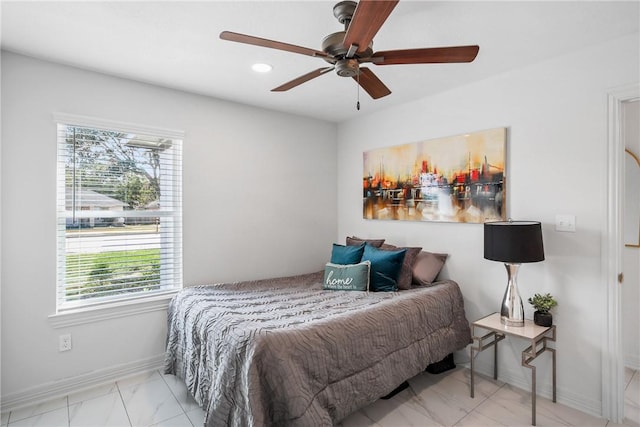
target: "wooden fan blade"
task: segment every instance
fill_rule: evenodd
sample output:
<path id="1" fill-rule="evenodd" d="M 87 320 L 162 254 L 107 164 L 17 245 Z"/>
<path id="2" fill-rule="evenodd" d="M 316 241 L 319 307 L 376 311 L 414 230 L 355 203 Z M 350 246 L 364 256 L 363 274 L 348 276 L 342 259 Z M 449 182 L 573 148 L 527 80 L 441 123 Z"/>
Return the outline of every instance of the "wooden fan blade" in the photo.
<path id="1" fill-rule="evenodd" d="M 373 39 L 398 2 L 398 0 L 359 0 L 353 16 L 346 33 L 343 43 L 344 47 L 348 49 L 352 45 L 358 45 L 357 51 L 362 52 L 366 50 Z"/>
<path id="2" fill-rule="evenodd" d="M 391 92 L 377 76 L 368 68 L 364 67 L 360 67 L 360 75 L 353 77 L 359 84 L 373 99 L 377 99 L 391 94 Z"/>
<path id="3" fill-rule="evenodd" d="M 271 90 L 273 92 L 279 92 L 286 91 L 295 87 L 312 79 L 320 76 L 332 70 L 336 67 L 323 67 L 325 68 L 320 68 L 299 77 L 293 80 Z"/>
<path id="4" fill-rule="evenodd" d="M 410 64 L 433 63 L 457 63 L 472 62 L 476 57 L 479 51 L 479 46 L 473 45 L 471 46 L 463 46 L 432 48 L 396 50 L 376 52 L 372 55 L 371 62 L 377 65 Z"/>
<path id="5" fill-rule="evenodd" d="M 271 40 L 228 31 L 224 31 L 220 33 L 220 38 L 224 40 L 259 46 L 301 54 L 316 57 L 325 58 L 329 56 L 324 52 L 313 49 L 276 41 Z"/>

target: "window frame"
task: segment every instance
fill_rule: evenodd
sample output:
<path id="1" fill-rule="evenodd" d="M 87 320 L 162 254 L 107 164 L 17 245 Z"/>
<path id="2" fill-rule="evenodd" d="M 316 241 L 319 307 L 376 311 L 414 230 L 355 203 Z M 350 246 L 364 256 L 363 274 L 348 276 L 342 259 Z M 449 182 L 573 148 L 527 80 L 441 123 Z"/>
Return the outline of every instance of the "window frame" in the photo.
<path id="1" fill-rule="evenodd" d="M 56 257 L 55 314 L 48 317 L 54 327 L 62 327 L 94 321 L 158 310 L 165 310 L 171 297 L 183 288 L 182 229 L 182 145 L 184 138 L 184 131 L 177 130 L 64 113 L 53 113 L 53 120 L 56 125 L 56 157 L 58 162 L 56 184 L 56 232 L 57 252 Z M 141 134 L 172 139 L 177 146 L 170 174 L 170 189 L 173 209 L 170 214 L 157 215 L 165 217 L 174 224 L 171 230 L 172 238 L 178 239 L 172 244 L 173 255 L 169 257 L 176 264 L 172 282 L 176 284 L 168 288 L 97 298 L 93 302 L 90 298 L 82 303 L 63 304 L 59 294 L 64 284 L 66 274 L 64 257 L 67 255 L 64 241 L 66 230 L 66 219 L 67 213 L 64 207 L 65 191 L 65 171 L 60 166 L 59 148 L 60 143 L 59 132 L 62 126 L 80 127 L 135 134 Z"/>

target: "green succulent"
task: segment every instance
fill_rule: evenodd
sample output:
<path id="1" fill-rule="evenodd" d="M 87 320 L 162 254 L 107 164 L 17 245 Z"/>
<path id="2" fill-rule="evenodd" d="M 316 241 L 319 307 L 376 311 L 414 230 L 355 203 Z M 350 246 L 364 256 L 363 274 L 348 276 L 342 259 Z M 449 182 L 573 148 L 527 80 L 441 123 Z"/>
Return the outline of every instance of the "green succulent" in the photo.
<path id="1" fill-rule="evenodd" d="M 551 309 L 557 305 L 557 301 L 548 293 L 544 295 L 538 294 L 536 293 L 534 296 L 529 298 L 528 301 L 536 310 L 540 312 L 545 313 L 549 312 Z"/>

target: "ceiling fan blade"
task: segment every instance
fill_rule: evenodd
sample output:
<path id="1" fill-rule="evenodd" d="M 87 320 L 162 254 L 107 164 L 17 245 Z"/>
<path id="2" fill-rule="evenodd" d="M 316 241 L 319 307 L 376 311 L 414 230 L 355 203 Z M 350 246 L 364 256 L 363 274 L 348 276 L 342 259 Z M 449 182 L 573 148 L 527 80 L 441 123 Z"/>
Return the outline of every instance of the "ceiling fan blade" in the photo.
<path id="1" fill-rule="evenodd" d="M 220 32 L 220 38 L 224 40 L 242 43 L 264 47 L 280 50 L 316 57 L 325 58 L 329 56 L 324 52 L 313 49 L 276 41 L 238 33 L 227 31 Z"/>
<path id="2" fill-rule="evenodd" d="M 323 67 L 301 76 L 280 86 L 275 88 L 270 91 L 275 92 L 279 92 L 286 91 L 295 87 L 312 79 L 320 76 L 332 70 L 336 67 Z"/>
<path id="3" fill-rule="evenodd" d="M 360 72 L 359 76 L 354 76 L 353 79 L 357 81 L 362 88 L 374 99 L 377 99 L 391 94 L 391 92 L 377 76 L 368 68 L 364 67 L 360 67 Z"/>
<path id="4" fill-rule="evenodd" d="M 377 65 L 410 64 L 437 63 L 455 63 L 472 62 L 476 57 L 479 51 L 479 46 L 475 45 L 469 46 L 444 47 L 436 48 L 429 48 L 385 51 L 375 52 L 371 57 L 370 61 Z"/>
<path id="5" fill-rule="evenodd" d="M 365 51 L 379 30 L 398 2 L 398 0 L 359 0 L 353 16 L 346 33 L 343 43 L 344 47 L 348 49 L 352 45 L 358 45 L 357 52 Z"/>

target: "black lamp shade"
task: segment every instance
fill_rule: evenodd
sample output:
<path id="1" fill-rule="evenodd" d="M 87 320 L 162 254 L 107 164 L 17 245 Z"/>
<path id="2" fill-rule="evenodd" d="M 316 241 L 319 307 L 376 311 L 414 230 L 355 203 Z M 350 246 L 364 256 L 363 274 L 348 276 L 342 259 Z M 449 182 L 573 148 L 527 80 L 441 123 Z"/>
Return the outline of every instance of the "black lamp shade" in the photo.
<path id="1" fill-rule="evenodd" d="M 525 263 L 544 261 L 544 253 L 541 226 L 541 222 L 531 221 L 499 221 L 497 222 L 488 222 L 484 224 L 484 258 L 490 260 L 516 264 Z"/>

